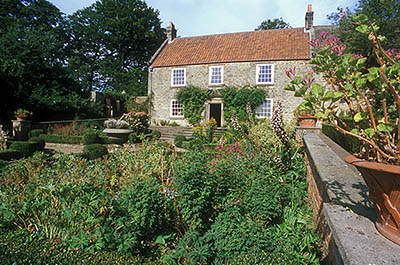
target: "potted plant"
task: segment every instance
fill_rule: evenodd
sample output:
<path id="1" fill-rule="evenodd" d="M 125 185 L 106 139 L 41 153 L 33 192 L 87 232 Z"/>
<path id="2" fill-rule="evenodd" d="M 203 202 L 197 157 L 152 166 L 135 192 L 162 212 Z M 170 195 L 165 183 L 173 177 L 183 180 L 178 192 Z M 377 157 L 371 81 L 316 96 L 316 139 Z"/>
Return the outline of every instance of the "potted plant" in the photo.
<path id="1" fill-rule="evenodd" d="M 362 56 L 347 53 L 345 46 L 340 44 L 339 39 L 329 33 L 320 33 L 320 39 L 313 39 L 310 43 L 318 53 L 310 62 L 315 65 L 315 71 L 321 75 L 323 82 L 319 84 L 313 79 L 306 80 L 295 75 L 294 69 L 288 69 L 287 74 L 291 80 L 290 84 L 285 89 L 295 91 L 295 95 L 303 98 L 308 106 L 313 108 L 316 112 L 315 116 L 330 124 L 340 132 L 358 139 L 362 145 L 359 153 L 346 157 L 345 161 L 357 167 L 361 173 L 368 187 L 370 196 L 376 207 L 378 215 L 375 225 L 379 232 L 395 243 L 400 244 L 400 94 L 400 67 L 399 63 L 400 53 L 394 50 L 385 51 L 380 44 L 384 37 L 377 35 L 378 26 L 369 22 L 365 15 L 352 16 L 353 23 L 357 24 L 356 30 L 367 35 L 372 44 L 376 62 L 375 66 L 371 66 Z M 343 119 L 347 116 L 351 116 L 351 120 Z"/>
<path id="2" fill-rule="evenodd" d="M 130 126 L 129 122 L 128 122 L 123 119 L 115 120 L 117 119 L 109 119 L 104 122 L 104 126 L 107 127 L 102 131 L 107 134 L 109 139 L 111 143 L 117 144 L 121 144 L 121 145 L 127 141 L 130 133 L 131 133 L 135 131 L 129 128 Z"/>
<path id="3" fill-rule="evenodd" d="M 148 128 L 149 124 L 150 115 L 146 113 L 142 112 L 136 112 L 132 111 L 122 115 L 120 119 L 116 120 L 117 119 L 109 119 L 104 122 L 106 129 L 102 130 L 108 135 L 109 139 L 112 143 L 121 144 L 125 143 L 128 139 L 129 135 L 134 132 L 138 135 L 145 134 L 149 132 Z"/>
<path id="4" fill-rule="evenodd" d="M 304 102 L 301 104 L 295 109 L 294 114 L 298 122 L 298 125 L 302 127 L 316 127 L 317 119 L 317 118 L 315 115 L 315 110 L 311 108 L 308 108 L 306 104 L 303 104 L 307 102 Z"/>
<path id="5" fill-rule="evenodd" d="M 19 120 L 25 120 L 34 114 L 30 111 L 20 108 L 18 109 L 14 112 L 14 114 L 18 121 Z"/>

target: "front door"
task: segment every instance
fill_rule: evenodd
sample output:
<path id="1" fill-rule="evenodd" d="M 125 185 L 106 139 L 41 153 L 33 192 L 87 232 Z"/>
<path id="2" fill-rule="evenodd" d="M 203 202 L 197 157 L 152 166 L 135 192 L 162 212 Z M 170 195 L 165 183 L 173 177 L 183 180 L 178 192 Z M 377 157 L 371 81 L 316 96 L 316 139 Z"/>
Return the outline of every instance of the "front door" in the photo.
<path id="1" fill-rule="evenodd" d="M 222 104 L 220 103 L 210 103 L 209 120 L 212 118 L 214 118 L 215 119 L 217 123 L 217 127 L 221 127 L 221 118 L 222 110 L 221 112 Z"/>

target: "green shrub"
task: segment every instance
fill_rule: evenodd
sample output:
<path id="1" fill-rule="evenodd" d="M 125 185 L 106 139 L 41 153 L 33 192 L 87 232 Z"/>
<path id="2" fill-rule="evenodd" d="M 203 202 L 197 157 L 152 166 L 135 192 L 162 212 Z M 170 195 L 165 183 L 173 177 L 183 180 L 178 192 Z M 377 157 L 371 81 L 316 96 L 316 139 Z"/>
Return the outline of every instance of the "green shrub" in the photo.
<path id="1" fill-rule="evenodd" d="M 283 145 L 280 139 L 272 129 L 270 119 L 264 119 L 255 126 L 251 128 L 250 127 L 249 136 L 262 151 L 266 154 L 270 154 L 274 155 L 277 152 L 282 151 Z M 284 128 L 290 140 L 294 141 L 295 137 L 295 120 L 284 121 Z"/>
<path id="2" fill-rule="evenodd" d="M 275 247 L 271 242 L 271 237 L 268 231 L 261 222 L 254 221 L 246 216 L 246 212 L 242 210 L 237 206 L 231 206 L 224 212 L 220 213 L 211 227 L 211 228 L 205 235 L 206 240 L 211 243 L 211 248 L 214 254 L 213 264 L 232 264 L 232 261 L 239 255 L 254 254 L 258 254 L 264 251 L 269 252 Z"/>
<path id="3" fill-rule="evenodd" d="M 212 90 L 201 88 L 191 85 L 190 85 L 178 90 L 177 95 L 177 100 L 183 104 L 183 112 L 184 116 L 190 124 L 194 125 L 200 123 L 202 116 L 201 114 L 205 106 L 204 102 L 212 96 Z"/>
<path id="4" fill-rule="evenodd" d="M 82 143 L 83 139 L 83 137 L 81 136 L 69 136 L 61 135 L 45 134 L 41 134 L 42 135 L 38 136 L 46 142 L 53 143 L 75 144 L 79 144 Z"/>
<path id="5" fill-rule="evenodd" d="M 27 141 L 33 143 L 34 143 L 34 147 L 35 151 L 40 151 L 44 150 L 45 146 L 45 141 L 39 137 L 37 135 L 36 137 L 32 137 Z"/>
<path id="6" fill-rule="evenodd" d="M 12 144 L 11 145 L 9 149 L 17 151 L 22 154 L 23 157 L 27 157 L 34 153 L 36 151 L 37 147 L 37 143 L 33 142 L 25 141 L 18 141 L 20 142 L 15 142 Z"/>
<path id="7" fill-rule="evenodd" d="M 129 134 L 128 138 L 129 142 L 130 143 L 132 144 L 139 143 L 141 142 L 140 135 L 139 136 L 136 132 L 132 132 L 134 133 Z"/>
<path id="8" fill-rule="evenodd" d="M 31 130 L 29 133 L 29 137 L 31 138 L 32 137 L 38 137 L 42 134 L 45 134 L 45 130 L 41 129 L 33 129 L 35 130 Z"/>
<path id="9" fill-rule="evenodd" d="M 350 136 L 351 135 L 346 135 L 337 130 L 331 125 L 329 125 L 323 122 L 321 132 L 326 135 L 336 143 L 342 147 L 342 148 L 351 153 L 359 153 L 362 147 L 362 142 L 354 137 Z M 348 122 L 355 122 L 351 120 L 349 121 L 345 121 Z"/>
<path id="10" fill-rule="evenodd" d="M 83 150 L 82 156 L 87 159 L 92 160 L 99 158 L 109 153 L 108 152 L 107 148 L 104 145 L 100 144 L 88 144 L 90 145 L 85 145 L 85 146 Z"/>
<path id="11" fill-rule="evenodd" d="M 162 194 L 160 192 L 160 186 L 156 178 L 148 178 L 141 181 L 139 180 L 131 184 L 126 191 L 121 192 L 119 198 L 115 200 L 112 206 L 115 213 L 113 220 L 113 224 L 114 228 L 121 227 L 120 229 L 115 231 L 114 236 L 115 243 L 120 253 L 130 253 L 138 247 L 141 241 L 145 241 L 154 240 L 155 235 L 163 228 L 164 220 L 164 202 Z"/>
<path id="12" fill-rule="evenodd" d="M 160 139 L 161 135 L 161 132 L 158 130 L 154 130 L 150 133 L 152 134 L 152 138 L 157 140 Z"/>
<path id="13" fill-rule="evenodd" d="M 187 150 L 191 149 L 191 142 L 189 141 L 183 141 L 181 145 L 181 148 L 187 149 Z M 179 147 L 178 145 L 177 147 Z"/>
<path id="14" fill-rule="evenodd" d="M 83 144 L 86 145 L 100 143 L 102 143 L 102 140 L 99 135 L 97 131 L 88 131 L 90 132 L 86 132 L 83 137 Z"/>
<path id="15" fill-rule="evenodd" d="M 232 87 L 225 87 L 221 90 L 221 94 L 223 101 L 223 108 L 225 121 L 229 121 L 227 122 L 230 123 L 233 111 L 235 110 L 237 114 L 237 118 L 239 122 L 246 122 L 248 119 L 248 114 L 246 110 L 247 103 L 250 102 L 253 116 L 257 107 L 262 104 L 267 95 L 265 90 L 261 88 L 253 87 L 244 87 L 240 88 Z"/>
<path id="16" fill-rule="evenodd" d="M 9 161 L 15 159 L 19 159 L 23 157 L 23 155 L 19 152 L 15 150 L 12 150 L 8 149 L 10 150 L 0 151 L 0 160 L 1 160 Z"/>
<path id="17" fill-rule="evenodd" d="M 187 140 L 185 136 L 183 135 L 176 135 L 174 138 L 174 144 L 176 147 L 180 147 L 181 149 L 182 145 L 182 141 L 183 142 Z"/>

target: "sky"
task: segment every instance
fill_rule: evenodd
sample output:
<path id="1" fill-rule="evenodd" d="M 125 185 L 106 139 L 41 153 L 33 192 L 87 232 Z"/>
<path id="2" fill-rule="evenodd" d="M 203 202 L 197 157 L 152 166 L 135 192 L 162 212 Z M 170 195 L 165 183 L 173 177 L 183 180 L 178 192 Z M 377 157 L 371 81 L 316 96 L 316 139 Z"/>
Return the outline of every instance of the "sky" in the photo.
<path id="1" fill-rule="evenodd" d="M 353 9 L 358 1 L 356 0 L 277 0 L 273 1 L 263 0 L 144 0 L 147 4 L 160 12 L 160 18 L 162 21 L 162 27 L 166 28 L 171 20 L 174 23 L 178 31 L 177 35 L 183 37 L 198 36 L 203 35 L 249 31 L 253 31 L 263 20 L 281 18 L 293 27 L 303 27 L 305 14 L 308 4 L 312 4 L 312 8 L 314 12 L 314 25 L 329 25 L 330 21 L 326 18 L 328 14 L 336 11 L 338 7 Z M 64 13 L 69 15 L 80 9 L 90 6 L 96 0 L 48 0 Z"/>

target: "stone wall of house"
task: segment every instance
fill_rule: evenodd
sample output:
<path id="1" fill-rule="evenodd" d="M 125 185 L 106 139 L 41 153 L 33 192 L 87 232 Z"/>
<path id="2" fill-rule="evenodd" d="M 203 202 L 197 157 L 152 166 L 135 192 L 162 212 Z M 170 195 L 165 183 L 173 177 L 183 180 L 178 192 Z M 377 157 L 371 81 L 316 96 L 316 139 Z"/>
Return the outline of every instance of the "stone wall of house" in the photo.
<path id="1" fill-rule="evenodd" d="M 152 115 L 152 122 L 158 123 L 163 120 L 174 121 L 181 125 L 185 126 L 189 124 L 184 119 L 170 118 L 170 103 L 172 99 L 176 99 L 176 94 L 180 87 L 171 87 L 171 70 L 177 68 L 186 68 L 186 85 L 192 85 L 204 88 L 215 89 L 222 88 L 222 86 L 209 86 L 209 66 L 224 66 L 224 74 L 223 78 L 225 86 L 233 86 L 237 87 L 248 86 L 256 86 L 256 64 L 274 64 L 274 83 L 271 85 L 258 85 L 266 90 L 269 98 L 273 98 L 274 102 L 278 100 L 282 102 L 284 109 L 284 114 L 285 118 L 292 118 L 294 109 L 301 103 L 301 99 L 295 97 L 293 92 L 284 90 L 284 88 L 290 81 L 284 72 L 291 67 L 296 67 L 296 74 L 305 75 L 313 71 L 307 61 L 296 60 L 298 61 L 271 61 L 249 62 L 234 63 L 214 64 L 194 65 L 171 67 L 166 67 L 154 68 L 152 73 L 149 76 L 149 91 L 151 85 L 151 98 L 153 106 L 151 113 Z"/>

